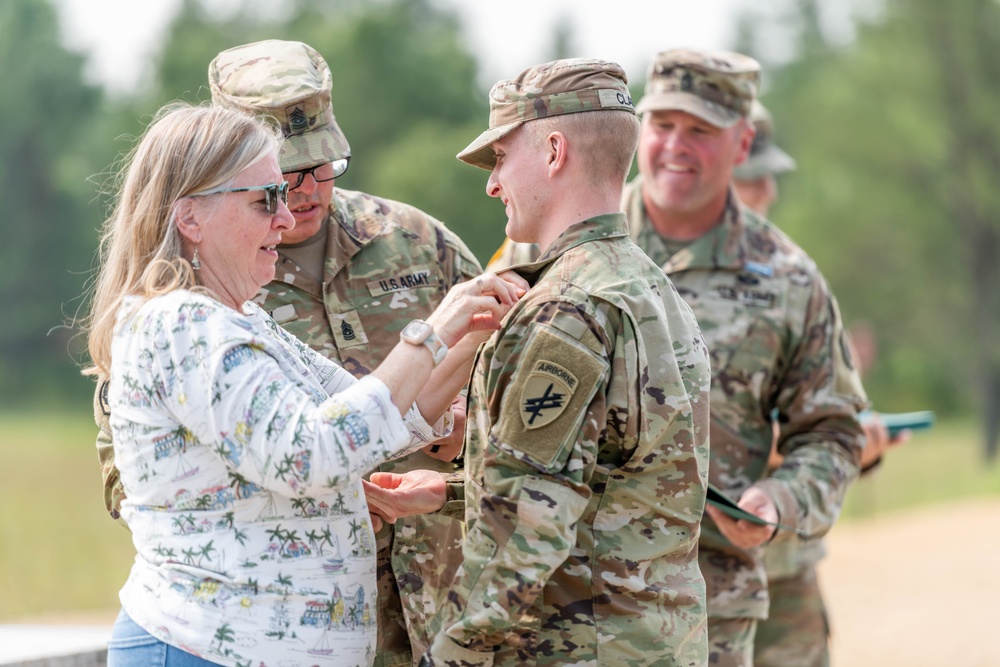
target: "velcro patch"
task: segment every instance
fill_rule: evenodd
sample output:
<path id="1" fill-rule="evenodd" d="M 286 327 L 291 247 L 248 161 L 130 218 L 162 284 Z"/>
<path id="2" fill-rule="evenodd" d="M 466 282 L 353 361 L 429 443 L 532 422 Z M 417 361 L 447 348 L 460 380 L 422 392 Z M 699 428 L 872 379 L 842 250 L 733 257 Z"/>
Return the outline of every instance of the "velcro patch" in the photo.
<path id="1" fill-rule="evenodd" d="M 331 327 L 338 349 L 342 349 L 365 346 L 369 343 L 357 311 L 353 310 L 335 315 L 331 319 Z"/>
<path id="2" fill-rule="evenodd" d="M 285 304 L 274 309 L 271 313 L 271 317 L 279 324 L 284 324 L 288 322 L 296 320 L 297 316 L 294 304 Z"/>
<path id="3" fill-rule="evenodd" d="M 367 285 L 371 296 L 378 296 L 411 289 L 437 286 L 439 282 L 439 277 L 426 268 L 416 268 L 408 272 L 384 277 L 377 280 L 369 281 Z"/>
<path id="4" fill-rule="evenodd" d="M 602 108 L 634 108 L 633 101 L 630 94 L 627 92 L 610 89 L 600 89 L 598 92 L 599 100 Z"/>
<path id="5" fill-rule="evenodd" d="M 607 362 L 583 344 L 561 331 L 546 325 L 535 325 L 519 357 L 509 359 L 507 363 L 516 365 L 518 370 L 504 393 L 494 435 L 506 446 L 518 451 L 527 459 L 546 470 L 555 471 L 563 468 L 569 450 L 576 441 L 587 409 L 608 367 Z"/>
<path id="6" fill-rule="evenodd" d="M 768 290 L 739 288 L 728 286 L 718 286 L 716 290 L 720 298 L 728 300 L 738 301 L 745 306 L 756 308 L 769 308 L 773 307 L 776 301 L 777 297 L 776 293 Z"/>
<path id="7" fill-rule="evenodd" d="M 559 365 L 547 360 L 539 360 L 535 364 L 522 388 L 520 400 L 520 414 L 526 429 L 536 429 L 547 425 L 556 419 L 562 413 L 577 389 L 578 381 L 574 375 Z"/>

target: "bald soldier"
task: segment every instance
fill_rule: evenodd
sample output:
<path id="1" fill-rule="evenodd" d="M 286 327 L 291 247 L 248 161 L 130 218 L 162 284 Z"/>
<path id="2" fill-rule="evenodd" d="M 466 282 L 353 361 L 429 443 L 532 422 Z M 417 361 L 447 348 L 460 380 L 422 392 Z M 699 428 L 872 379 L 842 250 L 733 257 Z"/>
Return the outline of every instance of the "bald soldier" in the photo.
<path id="1" fill-rule="evenodd" d="M 750 116 L 759 84 L 760 66 L 755 60 L 737 53 L 678 49 L 659 52 L 650 67 L 644 94 L 636 110 L 643 116 L 637 157 L 639 174 L 626 188 L 622 201 L 632 239 L 665 271 L 695 313 L 710 350 L 712 364 L 710 481 L 751 513 L 801 532 L 809 539 L 825 534 L 838 516 L 848 484 L 856 478 L 863 438 L 858 413 L 867 402 L 849 352 L 837 303 L 817 267 L 801 248 L 765 219 L 740 204 L 731 185 L 734 168 L 745 161 L 755 138 Z M 708 592 L 710 662 L 721 667 L 752 665 L 756 623 L 768 615 L 768 591 L 762 545 L 790 540 L 793 532 L 734 520 L 709 505 L 699 545 L 699 559 Z M 772 443 L 772 413 L 782 425 L 776 448 L 784 460 L 769 477 L 767 464 Z M 530 257 L 530 249 L 507 247 L 491 263 L 491 269 Z"/>
<path id="2" fill-rule="evenodd" d="M 372 371 L 399 340 L 401 330 L 412 320 L 428 317 L 452 285 L 479 276 L 479 263 L 460 239 L 435 218 L 405 204 L 335 187 L 335 180 L 347 170 L 352 154 L 347 140 L 335 119 L 331 100 L 332 74 L 321 54 L 302 42 L 269 40 L 223 50 L 209 65 L 209 82 L 214 103 L 252 113 L 270 116 L 281 125 L 285 138 L 279 164 L 289 185 L 288 204 L 296 226 L 283 234 L 274 281 L 261 290 L 255 300 L 285 329 L 359 378 Z M 430 642 L 421 620 L 435 612 L 428 584 L 452 576 L 462 535 L 462 522 L 440 514 L 407 518 L 377 533 L 378 577 L 378 644 L 375 666 L 410 666 Z M 103 434 L 98 440 L 109 510 L 115 518 L 122 498 L 109 437 Z M 456 470 L 455 464 L 435 459 L 439 452 L 419 452 L 383 465 L 382 470 L 428 469 L 449 472 Z M 340 549 L 371 550 L 370 540 L 360 538 L 355 545 L 340 544 Z M 302 512 L 337 512 L 337 508 L 316 507 L 304 499 Z M 99 424 L 107 418 L 98 396 L 97 413 Z M 460 448 L 463 429 L 459 426 L 454 436 Z M 463 400 L 456 407 L 459 418 L 465 413 Z M 432 445 L 455 448 L 453 441 Z M 371 529 L 360 525 L 361 536 Z"/>
<path id="3" fill-rule="evenodd" d="M 573 58 L 536 66 L 491 88 L 489 128 L 458 155 L 461 160 L 491 172 L 486 193 L 501 200 L 508 216 L 507 235 L 518 242 L 535 243 L 544 251 L 538 260 L 517 270 L 532 286 L 479 353 L 470 389 L 465 464 L 467 534 L 462 565 L 434 625 L 437 633 L 423 665 L 706 665 L 705 586 L 697 564 L 696 547 L 706 494 L 709 368 L 707 350 L 692 313 L 660 269 L 629 240 L 619 201 L 636 145 L 638 127 L 623 70 L 614 63 Z M 393 503 L 390 492 L 369 491 L 369 502 L 384 509 Z M 373 475 L 372 482 L 402 488 L 402 479 Z"/>
<path id="4" fill-rule="evenodd" d="M 755 638 L 754 667 L 828 667 L 830 660 L 829 644 L 830 626 L 816 571 L 816 564 L 826 555 L 822 539 L 804 540 L 795 537 L 767 547 L 765 555 L 770 603 L 767 618 L 759 622 Z M 755 100 L 751 113 L 755 134 L 748 158 L 733 170 L 733 183 L 736 194 L 744 206 L 765 217 L 778 196 L 776 177 L 796 168 L 795 161 L 776 144 L 773 118 L 763 104 Z M 868 412 L 862 422 L 866 442 L 861 457 L 862 476 L 875 469 L 886 451 L 908 440 L 910 434 L 905 431 L 891 437 L 878 413 Z M 784 460 L 773 450 L 768 467 L 778 469 Z M 864 375 L 864 364 L 852 345 L 851 350 L 860 374 Z"/>
<path id="5" fill-rule="evenodd" d="M 805 252 L 770 223 L 740 205 L 730 185 L 734 167 L 747 159 L 755 132 L 749 118 L 761 71 L 757 62 L 740 54 L 677 49 L 658 54 L 649 71 L 645 92 L 638 109 L 643 115 L 638 160 L 640 174 L 627 190 L 624 201 L 634 239 L 674 282 L 696 314 L 712 354 L 712 452 L 710 480 L 749 512 L 816 537 L 827 532 L 839 513 L 845 491 L 857 475 L 863 436 L 857 414 L 867 403 L 857 373 L 850 360 L 837 303 L 818 269 Z M 792 532 L 732 519 L 710 506 L 703 527 L 699 558 L 708 589 L 710 652 L 713 665 L 752 665 L 756 622 L 767 615 L 768 597 L 761 545 L 790 539 Z M 767 463 L 772 441 L 771 413 L 775 413 L 782 428 L 776 448 L 784 458 L 780 467 L 767 476 Z"/>

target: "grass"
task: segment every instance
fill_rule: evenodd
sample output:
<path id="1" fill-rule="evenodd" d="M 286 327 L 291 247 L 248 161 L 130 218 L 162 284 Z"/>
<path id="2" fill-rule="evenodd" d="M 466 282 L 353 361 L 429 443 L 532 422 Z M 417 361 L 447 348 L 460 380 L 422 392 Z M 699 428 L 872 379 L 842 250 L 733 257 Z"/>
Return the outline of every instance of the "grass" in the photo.
<path id="1" fill-rule="evenodd" d="M 129 534 L 110 519 L 103 506 L 100 473 L 94 442 L 96 430 L 89 415 L 30 411 L 0 414 L 0 430 L 7 444 L 0 480 L 3 497 L 0 520 L 0 622 L 23 621 L 65 622 L 69 619 L 94 618 L 110 624 L 118 607 L 117 592 L 126 579 L 134 554 Z M 1000 463 L 988 467 L 982 462 L 978 432 L 972 423 L 941 423 L 891 452 L 880 470 L 858 482 L 849 493 L 843 517 L 852 520 L 926 504 L 1000 493 Z"/>
<path id="2" fill-rule="evenodd" d="M 0 621 L 97 616 L 111 621 L 118 606 L 117 592 L 126 579 L 134 554 L 130 534 L 111 519 L 104 509 L 100 470 L 94 445 L 97 428 L 89 415 L 29 411 L 11 414 L 0 414 L 0 430 L 6 443 L 0 481 L 3 496 L 0 518 Z"/>
<path id="3" fill-rule="evenodd" d="M 931 430 L 914 433 L 910 440 L 889 451 L 878 468 L 856 482 L 848 493 L 842 516 L 847 520 L 868 517 L 922 505 L 935 504 L 965 498 L 1000 495 L 1000 459 L 989 465 L 984 461 L 980 430 L 973 421 L 947 422 L 937 423 Z"/>

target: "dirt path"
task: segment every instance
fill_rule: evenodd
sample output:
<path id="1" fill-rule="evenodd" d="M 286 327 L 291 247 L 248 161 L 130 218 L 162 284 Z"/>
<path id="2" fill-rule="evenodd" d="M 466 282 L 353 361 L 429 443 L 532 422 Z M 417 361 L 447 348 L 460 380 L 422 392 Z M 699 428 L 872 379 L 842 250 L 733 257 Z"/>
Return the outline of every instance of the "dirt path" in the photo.
<path id="1" fill-rule="evenodd" d="M 1000 667 L 1000 497 L 920 508 L 877 518 L 839 524 L 826 540 L 829 554 L 820 566 L 820 576 L 833 623 L 833 667 Z M 29 620 L 36 623 L 99 624 L 110 626 L 118 610 L 100 613 L 56 613 Z"/>
<path id="2" fill-rule="evenodd" d="M 967 667 L 1000 667 L 1000 497 L 947 504 L 838 525 L 828 537 L 828 557 L 820 564 L 820 579 L 830 611 L 833 629 L 833 667 L 938 667 L 956 665 Z"/>

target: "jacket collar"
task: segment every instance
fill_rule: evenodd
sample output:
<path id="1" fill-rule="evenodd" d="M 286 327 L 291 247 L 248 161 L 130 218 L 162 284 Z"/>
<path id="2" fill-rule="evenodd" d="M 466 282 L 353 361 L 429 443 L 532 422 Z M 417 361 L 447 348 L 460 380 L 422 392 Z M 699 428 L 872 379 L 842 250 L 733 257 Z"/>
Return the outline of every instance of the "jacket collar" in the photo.
<path id="1" fill-rule="evenodd" d="M 727 269 L 738 270 L 744 268 L 750 254 L 746 242 L 746 219 L 734 191 L 730 186 L 723 215 L 713 228 L 681 250 L 673 254 L 667 249 L 665 242 L 652 225 L 643 202 L 641 176 L 637 176 L 627 187 L 623 195 L 623 207 L 627 214 L 630 237 L 668 273 L 692 269 Z"/>
<path id="2" fill-rule="evenodd" d="M 597 240 L 615 238 L 627 238 L 628 234 L 627 220 L 624 213 L 615 213 L 597 216 L 572 225 L 562 232 L 538 259 L 533 262 L 512 267 L 533 286 L 556 260 L 570 250 L 585 243 Z"/>

